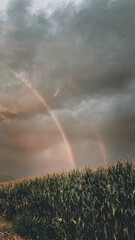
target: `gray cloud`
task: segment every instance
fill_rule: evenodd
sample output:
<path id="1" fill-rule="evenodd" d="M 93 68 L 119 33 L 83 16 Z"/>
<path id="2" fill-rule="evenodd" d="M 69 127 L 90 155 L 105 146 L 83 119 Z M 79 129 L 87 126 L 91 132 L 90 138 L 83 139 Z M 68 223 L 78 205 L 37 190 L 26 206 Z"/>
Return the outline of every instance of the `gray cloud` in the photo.
<path id="1" fill-rule="evenodd" d="M 19 73 L 23 72 L 28 81 L 32 83 L 43 96 L 54 111 L 58 117 L 71 143 L 78 166 L 83 167 L 88 164 L 93 165 L 102 163 L 102 157 L 99 148 L 99 139 L 97 139 L 97 131 L 100 136 L 100 140 L 105 147 L 107 156 L 109 161 L 113 161 L 118 158 L 129 154 L 134 155 L 135 130 L 134 126 L 135 114 L 134 108 L 135 100 L 135 48 L 134 43 L 135 37 L 135 33 L 134 29 L 135 25 L 135 2 L 132 0 L 119 0 L 115 1 L 101 0 L 91 0 L 83 1 L 77 7 L 73 2 L 54 10 L 50 16 L 42 9 L 36 12 L 32 12 L 32 1 L 25 0 L 18 0 L 14 1 L 10 1 L 5 13 L 5 17 L 0 19 L 0 29 L 1 33 L 0 42 L 0 131 L 1 136 L 0 145 L 0 162 L 3 170 L 10 172 L 10 166 L 15 167 L 13 174 L 19 176 L 27 175 L 31 167 L 29 159 L 34 159 L 35 172 L 39 161 L 48 171 L 54 168 L 49 166 L 49 160 L 50 158 L 55 169 L 63 169 L 62 157 L 66 163 L 67 168 L 69 167 L 63 147 L 61 138 L 56 127 L 47 111 L 31 92 L 13 74 L 11 70 L 14 70 Z M 61 90 L 55 98 L 52 97 L 57 88 Z M 44 155 L 46 160 L 42 161 Z M 54 157 L 58 161 L 53 161 Z M 24 161 L 23 168 L 21 167 Z"/>

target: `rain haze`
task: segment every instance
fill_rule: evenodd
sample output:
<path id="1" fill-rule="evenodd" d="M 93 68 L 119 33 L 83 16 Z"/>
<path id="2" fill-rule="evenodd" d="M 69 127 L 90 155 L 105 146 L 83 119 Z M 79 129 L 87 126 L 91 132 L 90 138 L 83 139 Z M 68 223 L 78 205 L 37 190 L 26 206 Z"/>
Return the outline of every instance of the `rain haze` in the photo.
<path id="1" fill-rule="evenodd" d="M 38 0 L 8 0 L 0 2 L 0 126 L 0 174 L 10 175 L 16 178 L 34 175 L 41 175 L 45 173 L 73 169 L 75 160 L 76 167 L 81 169 L 87 166 L 106 166 L 108 162 L 114 162 L 122 158 L 135 155 L 135 0 L 76 0 L 72 1 L 52 0 L 48 1 Z"/>

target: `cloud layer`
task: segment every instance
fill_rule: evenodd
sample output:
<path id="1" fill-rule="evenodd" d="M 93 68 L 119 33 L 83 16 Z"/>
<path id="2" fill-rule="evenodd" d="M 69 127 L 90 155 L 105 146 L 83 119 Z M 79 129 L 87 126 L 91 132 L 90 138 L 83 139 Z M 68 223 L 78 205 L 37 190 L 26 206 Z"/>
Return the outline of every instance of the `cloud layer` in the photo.
<path id="1" fill-rule="evenodd" d="M 45 172 L 71 168 L 71 164 L 68 160 L 60 134 L 53 121 L 46 110 L 27 87 L 12 73 L 13 70 L 19 73 L 23 73 L 30 83 L 34 85 L 46 100 L 60 121 L 72 147 L 78 167 L 83 167 L 87 165 L 103 165 L 103 155 L 100 149 L 100 142 L 104 148 L 108 161 L 115 161 L 120 158 L 135 154 L 134 146 L 135 140 L 135 113 L 134 109 L 135 101 L 135 48 L 134 44 L 135 40 L 135 4 L 134 0 L 89 0 L 81 1 L 77 4 L 72 1 L 67 4 L 51 5 L 50 7 L 51 11 L 39 6 L 38 11 L 34 10 L 33 1 L 27 0 L 15 0 L 9 2 L 5 12 L 1 12 L 0 21 L 0 29 L 1 33 L 0 42 L 0 159 L 1 171 L 16 177 L 43 173 L 42 168 Z"/>

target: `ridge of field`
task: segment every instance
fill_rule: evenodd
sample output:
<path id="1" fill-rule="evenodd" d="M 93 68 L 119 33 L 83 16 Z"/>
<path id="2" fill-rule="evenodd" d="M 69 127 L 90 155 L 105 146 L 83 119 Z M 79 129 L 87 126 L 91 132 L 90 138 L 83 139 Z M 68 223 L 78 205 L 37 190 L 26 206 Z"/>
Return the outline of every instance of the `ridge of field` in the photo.
<path id="1" fill-rule="evenodd" d="M 85 240 L 135 240 L 135 166 L 130 158 L 124 162 L 120 161 L 106 169 L 102 168 L 98 168 L 94 172 L 91 168 L 86 168 L 82 171 L 74 170 L 68 173 L 54 174 L 48 174 L 45 176 L 15 181 L 0 185 L 0 214 L 13 221 L 17 232 L 23 237 L 27 239 L 39 240 L 76 240 L 80 239 Z"/>

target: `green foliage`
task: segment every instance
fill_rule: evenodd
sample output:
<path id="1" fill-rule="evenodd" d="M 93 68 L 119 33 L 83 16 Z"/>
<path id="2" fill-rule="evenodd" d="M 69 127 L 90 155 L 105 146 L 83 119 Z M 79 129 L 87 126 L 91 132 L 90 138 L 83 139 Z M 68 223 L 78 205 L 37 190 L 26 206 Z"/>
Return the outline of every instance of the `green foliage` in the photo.
<path id="1" fill-rule="evenodd" d="M 132 162 L 129 160 L 123 163 L 119 161 L 115 166 L 110 166 L 108 169 L 100 168 L 94 171 L 87 167 L 83 172 L 73 171 L 66 174 L 59 174 L 47 175 L 40 178 L 26 179 L 19 182 L 15 181 L 6 185 L 1 185 L 0 190 L 0 202 L 1 212 L 9 218 L 15 219 L 16 230 L 23 236 L 35 240 L 51 240 L 55 239 L 62 240 L 72 240 L 76 239 L 89 240 L 122 240 L 130 240 L 135 239 L 135 168 Z"/>

